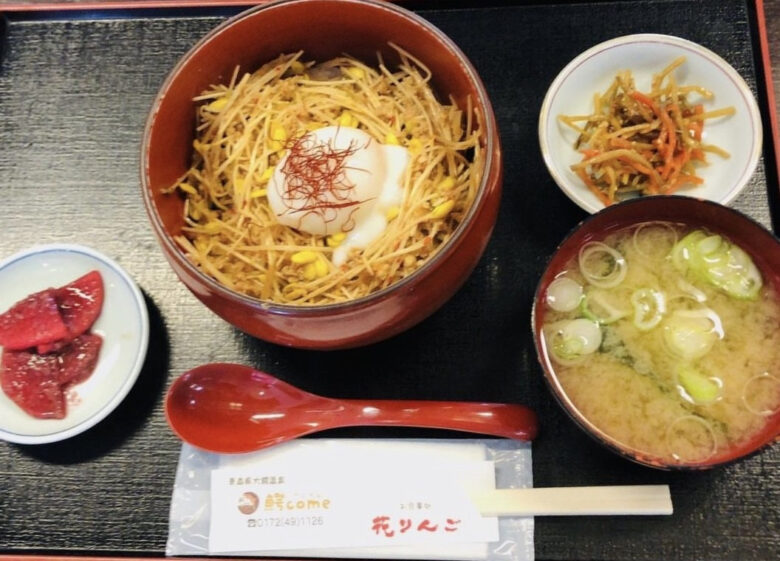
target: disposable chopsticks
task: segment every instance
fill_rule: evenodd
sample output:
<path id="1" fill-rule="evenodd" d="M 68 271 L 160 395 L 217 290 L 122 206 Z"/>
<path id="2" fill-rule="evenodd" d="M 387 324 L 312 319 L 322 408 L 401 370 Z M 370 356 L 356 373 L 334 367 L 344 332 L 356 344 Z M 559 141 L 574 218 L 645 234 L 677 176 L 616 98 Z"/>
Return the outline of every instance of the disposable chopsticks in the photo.
<path id="1" fill-rule="evenodd" d="M 480 512 L 483 516 L 602 515 L 671 515 L 673 511 L 669 487 L 665 485 L 636 485 L 634 486 L 603 486 L 502 489 L 483 491 L 471 497 Z"/>

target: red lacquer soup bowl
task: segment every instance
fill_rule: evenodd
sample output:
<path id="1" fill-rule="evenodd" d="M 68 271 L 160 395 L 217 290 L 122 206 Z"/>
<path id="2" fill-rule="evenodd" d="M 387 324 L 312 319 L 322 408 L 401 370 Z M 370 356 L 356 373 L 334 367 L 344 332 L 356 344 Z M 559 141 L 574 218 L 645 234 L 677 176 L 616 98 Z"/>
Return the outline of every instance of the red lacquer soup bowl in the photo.
<path id="1" fill-rule="evenodd" d="M 706 469 L 750 455 L 780 438 L 780 373 L 776 359 L 738 359 L 752 367 L 740 379 L 716 365 L 732 365 L 734 341 L 763 341 L 756 349 L 776 352 L 771 343 L 780 331 L 780 314 L 774 312 L 752 333 L 734 319 L 735 314 L 715 305 L 736 294 L 760 309 L 777 309 L 766 305 L 766 293 L 780 294 L 780 241 L 765 228 L 739 212 L 716 203 L 685 197 L 652 196 L 613 205 L 586 219 L 571 232 L 554 253 L 538 285 L 532 315 L 535 345 L 547 384 L 561 406 L 582 430 L 616 453 L 641 464 L 662 469 Z M 751 278 L 749 271 L 760 271 L 762 292 L 753 295 L 751 284 L 713 285 L 718 263 L 726 262 L 745 273 L 742 280 Z M 640 249 L 657 255 L 650 273 L 641 278 L 642 286 L 628 286 L 630 267 L 648 267 L 623 255 Z M 615 232 L 636 232 L 640 226 L 655 228 L 658 238 L 624 237 L 620 247 Z M 668 267 L 690 266 L 685 280 L 660 281 Z M 752 414 L 752 429 L 735 438 L 734 418 Z M 641 427 L 653 427 L 652 434 L 646 434 L 606 424 L 609 417 Z M 634 337 L 656 338 L 661 355 L 647 354 Z M 757 269 L 741 268 L 738 247 L 748 255 Z M 605 240 L 622 250 L 614 256 L 598 244 Z M 676 401 L 670 410 L 659 404 L 666 398 Z M 695 230 L 711 235 L 703 244 L 704 235 L 685 236 Z M 647 386 L 659 389 L 649 394 L 634 389 Z M 711 266 L 695 260 L 700 251 Z M 719 352 L 718 361 L 705 353 Z M 611 394 L 610 387 L 619 387 L 617 396 Z M 646 444 L 657 437 L 658 444 Z"/>
<path id="2" fill-rule="evenodd" d="M 315 349 L 353 348 L 388 338 L 418 323 L 444 304 L 459 288 L 477 264 L 492 233 L 501 194 L 502 162 L 496 121 L 485 88 L 471 63 L 451 40 L 424 19 L 404 9 L 384 2 L 347 0 L 293 0 L 260 5 L 224 22 L 199 41 L 178 63 L 167 78 L 155 100 L 147 122 L 141 155 L 143 196 L 152 225 L 168 261 L 185 285 L 209 308 L 236 327 L 256 337 L 282 345 Z M 308 60 L 323 61 L 347 53 L 369 64 L 376 63 L 378 52 L 390 67 L 398 54 L 388 43 L 396 44 L 423 62 L 432 71 L 431 85 L 442 102 L 452 98 L 461 108 L 472 107 L 472 117 L 482 123 L 480 143 L 485 155 L 485 164 L 476 198 L 450 239 L 421 267 L 405 278 L 377 292 L 344 302 L 316 306 L 275 304 L 230 290 L 192 264 L 175 240 L 183 228 L 183 196 L 163 193 L 180 179 L 190 166 L 195 129 L 196 96 L 212 84 L 228 83 L 236 66 L 252 70 L 282 54 L 303 50 Z"/>

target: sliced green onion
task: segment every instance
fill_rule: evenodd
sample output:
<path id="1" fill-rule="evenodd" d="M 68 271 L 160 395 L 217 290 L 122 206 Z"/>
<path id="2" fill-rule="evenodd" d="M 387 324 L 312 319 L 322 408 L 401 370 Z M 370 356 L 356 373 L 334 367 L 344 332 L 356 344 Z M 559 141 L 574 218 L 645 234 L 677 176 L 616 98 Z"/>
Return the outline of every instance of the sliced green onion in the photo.
<path id="1" fill-rule="evenodd" d="M 755 415 L 765 417 L 773 415 L 780 410 L 780 379 L 772 375 L 767 372 L 763 372 L 750 378 L 744 385 L 741 396 L 744 405 L 746 409 Z"/>
<path id="2" fill-rule="evenodd" d="M 689 283 L 682 278 L 678 278 L 677 283 L 678 288 L 683 292 L 684 292 L 686 297 L 689 297 L 699 303 L 703 303 L 708 299 L 705 293 L 693 285 Z"/>
<path id="3" fill-rule="evenodd" d="M 680 393 L 686 400 L 699 405 L 712 403 L 721 397 L 723 383 L 719 378 L 711 377 L 706 375 L 689 364 L 682 364 L 677 367 L 676 372 Z"/>
<path id="4" fill-rule="evenodd" d="M 548 287 L 546 293 L 546 302 L 549 307 L 556 311 L 563 312 L 572 311 L 578 307 L 583 297 L 583 287 L 578 283 L 572 279 L 567 277 L 559 277 L 552 281 Z"/>
<path id="5" fill-rule="evenodd" d="M 714 431 L 708 422 L 696 415 L 684 415 L 676 419 L 668 426 L 666 434 L 666 441 L 669 451 L 678 462 L 702 462 L 713 456 L 717 450 L 717 441 Z"/>
<path id="6" fill-rule="evenodd" d="M 698 252 L 703 255 L 714 255 L 722 246 L 723 248 L 724 241 L 722 237 L 718 235 L 711 235 L 702 239 L 696 243 L 695 247 Z"/>
<path id="7" fill-rule="evenodd" d="M 605 293 L 600 290 L 591 290 L 584 295 L 580 304 L 580 311 L 585 318 L 603 325 L 607 325 L 619 320 L 628 315 L 629 312 L 618 309 L 609 302 Z"/>
<path id="8" fill-rule="evenodd" d="M 711 330 L 716 334 L 719 339 L 723 339 L 725 333 L 722 322 L 719 315 L 711 308 L 704 307 L 696 309 L 676 310 L 673 315 L 677 317 L 706 320 L 710 322 Z"/>
<path id="9" fill-rule="evenodd" d="M 658 221 L 646 222 L 638 225 L 634 231 L 632 238 L 634 250 L 642 257 L 646 259 L 652 259 L 656 255 L 663 255 L 667 250 L 664 244 L 658 247 L 657 239 L 653 238 L 653 244 L 648 248 L 642 248 L 638 238 L 641 231 L 649 228 L 662 229 L 666 230 L 670 235 L 671 240 L 668 246 L 674 246 L 677 242 L 677 232 L 672 224 L 673 223 Z"/>
<path id="10" fill-rule="evenodd" d="M 656 289 L 644 288 L 635 291 L 631 296 L 631 301 L 634 311 L 633 322 L 636 327 L 642 331 L 649 331 L 658 325 L 661 321 L 666 311 L 666 300 L 664 294 Z"/>
<path id="11" fill-rule="evenodd" d="M 763 283 L 761 275 L 754 263 L 747 253 L 737 246 L 731 245 L 727 253 L 727 257 L 709 265 L 706 270 L 705 275 L 711 283 L 733 297 L 741 299 L 756 299 Z"/>
<path id="12" fill-rule="evenodd" d="M 707 354 L 718 339 L 723 337 L 723 329 L 719 318 L 714 311 L 707 309 L 703 310 L 683 310 L 675 311 L 666 321 L 663 328 L 664 340 L 671 352 L 681 358 L 688 360 L 694 360 Z"/>
<path id="13" fill-rule="evenodd" d="M 580 361 L 584 357 L 597 351 L 602 341 L 602 334 L 598 323 L 582 318 L 553 323 L 548 327 L 546 335 L 549 350 L 553 359 L 563 365 L 570 365 Z"/>
<path id="14" fill-rule="evenodd" d="M 580 270 L 583 276 L 589 283 L 601 288 L 612 288 L 618 285 L 624 280 L 627 270 L 627 264 L 625 258 L 616 250 L 601 242 L 588 242 L 580 249 L 578 259 Z"/>
<path id="15" fill-rule="evenodd" d="M 671 261 L 680 272 L 690 271 L 732 297 L 742 299 L 756 299 L 763 283 L 761 275 L 750 256 L 742 249 L 717 235 L 708 235 L 700 230 L 696 230 L 685 237 L 675 245 L 670 254 Z"/>
<path id="16" fill-rule="evenodd" d="M 680 271 L 684 272 L 689 268 L 692 257 L 695 253 L 694 248 L 698 242 L 707 237 L 706 233 L 700 230 L 695 230 L 687 235 L 681 240 L 674 245 L 670 253 L 670 257 L 674 266 Z"/>

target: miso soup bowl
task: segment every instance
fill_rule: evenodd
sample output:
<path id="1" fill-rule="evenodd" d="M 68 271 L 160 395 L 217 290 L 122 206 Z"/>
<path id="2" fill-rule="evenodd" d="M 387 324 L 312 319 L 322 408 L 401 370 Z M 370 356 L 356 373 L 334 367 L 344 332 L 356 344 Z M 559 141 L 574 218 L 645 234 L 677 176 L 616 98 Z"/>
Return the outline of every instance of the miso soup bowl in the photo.
<path id="1" fill-rule="evenodd" d="M 207 307 L 240 330 L 264 340 L 286 346 L 315 349 L 334 349 L 361 346 L 391 337 L 423 320 L 446 302 L 464 282 L 478 262 L 493 230 L 501 195 L 502 161 L 496 122 L 486 90 L 475 69 L 451 39 L 421 17 L 392 4 L 370 0 L 288 0 L 262 4 L 225 21 L 202 38 L 173 68 L 157 95 L 147 121 L 141 155 L 141 181 L 146 210 L 166 258 L 181 280 Z M 376 63 L 379 52 L 390 67 L 398 57 L 387 43 L 397 44 L 425 63 L 432 71 L 432 86 L 443 102 L 451 96 L 462 108 L 470 97 L 476 118 L 483 123 L 482 143 L 487 157 L 477 199 L 453 236 L 427 263 L 410 276 L 384 290 L 344 303 L 320 306 L 291 306 L 262 301 L 230 290 L 196 268 L 173 240 L 183 227 L 183 198 L 161 193 L 176 182 L 190 166 L 195 122 L 195 96 L 212 84 L 228 82 L 236 66 L 252 70 L 283 53 L 304 50 L 306 59 L 322 61 L 347 53 L 368 63 Z"/>
<path id="2" fill-rule="evenodd" d="M 589 217 L 576 226 L 562 242 L 550 259 L 537 287 L 532 314 L 532 324 L 537 355 L 547 384 L 560 406 L 582 430 L 604 446 L 624 457 L 649 467 L 672 470 L 690 470 L 707 469 L 748 456 L 771 444 L 780 441 L 780 410 L 768 416 L 764 429 L 742 445 L 723 451 L 717 451 L 704 461 L 689 463 L 673 463 L 628 447 L 602 431 L 578 409 L 566 393 L 556 374 L 554 364 L 544 345 L 542 331 L 547 311 L 545 300 L 547 289 L 556 276 L 578 253 L 579 249 L 585 242 L 602 240 L 611 232 L 650 221 L 665 221 L 683 223 L 692 227 L 701 227 L 724 236 L 747 252 L 761 271 L 764 283 L 772 286 L 780 294 L 780 240 L 758 223 L 738 211 L 714 202 L 680 196 L 655 196 L 631 200 L 608 207 Z M 773 375 L 777 378 L 780 372 L 774 371 Z M 632 395 L 626 395 L 627 401 L 632 399 Z"/>

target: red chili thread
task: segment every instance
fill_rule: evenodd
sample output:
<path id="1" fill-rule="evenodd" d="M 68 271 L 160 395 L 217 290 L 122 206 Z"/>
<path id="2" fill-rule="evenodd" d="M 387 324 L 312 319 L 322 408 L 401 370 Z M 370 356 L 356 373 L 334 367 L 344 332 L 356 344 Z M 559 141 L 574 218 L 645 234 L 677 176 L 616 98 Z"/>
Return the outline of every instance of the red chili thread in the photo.
<path id="1" fill-rule="evenodd" d="M 364 201 L 350 199 L 354 186 L 347 178 L 346 173 L 349 168 L 345 165 L 346 159 L 368 145 L 360 146 L 352 140 L 347 148 L 339 149 L 335 148 L 332 140 L 325 142 L 319 142 L 314 135 L 307 134 L 296 139 L 288 145 L 289 152 L 281 171 L 286 175 L 286 188 L 284 193 L 280 193 L 280 197 L 288 209 L 287 213 L 292 214 L 302 213 L 298 223 L 310 214 L 317 214 L 327 223 L 336 219 L 338 209 L 353 207 L 343 227 L 342 231 L 350 231 L 355 225 L 353 215 Z"/>

